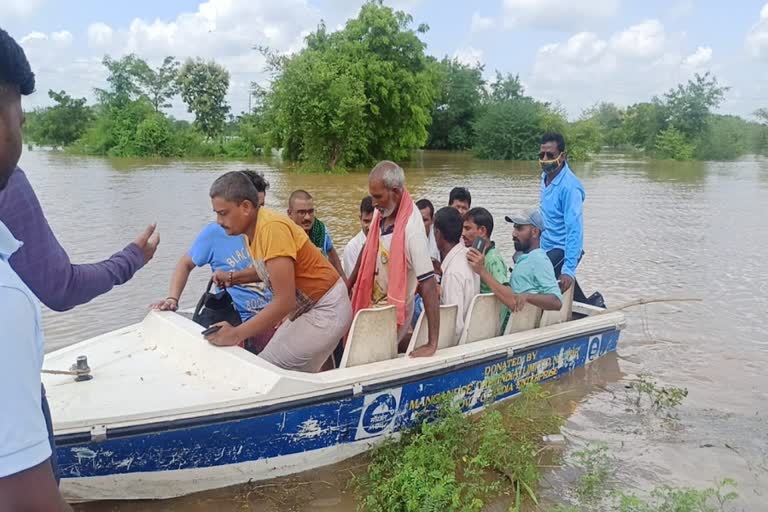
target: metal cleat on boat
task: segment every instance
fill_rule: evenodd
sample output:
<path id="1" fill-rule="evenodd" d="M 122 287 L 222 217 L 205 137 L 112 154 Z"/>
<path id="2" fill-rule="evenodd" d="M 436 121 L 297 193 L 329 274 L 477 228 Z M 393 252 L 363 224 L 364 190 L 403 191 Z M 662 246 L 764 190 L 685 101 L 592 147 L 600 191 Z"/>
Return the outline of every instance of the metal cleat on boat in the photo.
<path id="1" fill-rule="evenodd" d="M 88 365 L 87 356 L 78 356 L 75 363 L 70 367 L 70 371 L 76 373 L 75 381 L 84 381 L 91 380 L 93 377 L 90 372 L 92 371 Z"/>

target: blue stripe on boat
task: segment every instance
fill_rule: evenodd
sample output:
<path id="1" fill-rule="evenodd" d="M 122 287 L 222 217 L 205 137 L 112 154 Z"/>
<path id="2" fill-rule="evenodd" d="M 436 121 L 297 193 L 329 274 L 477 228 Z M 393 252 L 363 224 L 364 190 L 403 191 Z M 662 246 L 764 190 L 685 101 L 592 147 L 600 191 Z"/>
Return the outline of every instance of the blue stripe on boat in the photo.
<path id="1" fill-rule="evenodd" d="M 372 439 L 411 425 L 417 417 L 442 397 L 453 396 L 466 411 L 484 406 L 485 380 L 492 378 L 501 388 L 498 400 L 517 394 L 521 385 L 527 382 L 543 382 L 556 378 L 609 352 L 616 350 L 619 330 L 608 330 L 601 333 L 571 339 L 516 353 L 510 358 L 503 357 L 478 363 L 457 371 L 447 368 L 444 373 L 427 375 L 422 379 L 357 396 L 338 399 L 329 398 L 324 402 L 300 406 L 279 412 L 254 412 L 253 416 L 226 419 L 225 415 L 217 415 L 214 423 L 162 428 L 146 425 L 141 433 L 110 438 L 101 442 L 80 442 L 58 447 L 57 454 L 63 478 L 99 476 L 137 472 L 151 472 L 210 467 L 233 464 L 320 449 L 364 439 Z"/>

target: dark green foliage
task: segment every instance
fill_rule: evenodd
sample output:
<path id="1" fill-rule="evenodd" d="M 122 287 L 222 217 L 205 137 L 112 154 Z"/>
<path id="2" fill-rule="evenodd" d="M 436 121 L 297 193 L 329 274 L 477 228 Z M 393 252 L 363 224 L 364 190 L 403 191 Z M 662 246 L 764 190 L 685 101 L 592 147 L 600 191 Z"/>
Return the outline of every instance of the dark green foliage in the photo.
<path id="1" fill-rule="evenodd" d="M 357 18 L 349 20 L 343 29 L 329 34 L 323 25 L 307 37 L 305 49 L 287 59 L 271 59 L 278 72 L 265 102 L 274 125 L 270 132 L 271 145 L 283 148 L 283 157 L 303 162 L 308 166 L 320 170 L 333 170 L 368 164 L 380 159 L 401 159 L 426 142 L 431 110 L 435 95 L 435 76 L 424 54 L 424 43 L 418 38 L 426 27 L 410 28 L 413 19 L 406 13 L 394 11 L 378 2 L 368 2 L 363 5 Z"/>
<path id="2" fill-rule="evenodd" d="M 87 99 L 83 98 L 75 99 L 68 95 L 64 91 L 56 92 L 49 89 L 48 96 L 55 102 L 54 106 L 36 110 L 32 115 L 28 115 L 24 134 L 29 140 L 41 145 L 60 146 L 68 146 L 75 142 L 85 132 L 92 120 L 93 114 L 91 108 L 85 105 Z"/>
<path id="3" fill-rule="evenodd" d="M 472 147 L 474 140 L 474 122 L 480 111 L 485 91 L 484 90 L 485 81 L 482 77 L 483 67 L 479 65 L 473 66 L 463 64 L 456 60 L 450 60 L 445 57 L 442 61 L 434 63 L 439 85 L 437 97 L 431 114 L 432 122 L 426 147 L 432 149 L 464 150 Z"/>

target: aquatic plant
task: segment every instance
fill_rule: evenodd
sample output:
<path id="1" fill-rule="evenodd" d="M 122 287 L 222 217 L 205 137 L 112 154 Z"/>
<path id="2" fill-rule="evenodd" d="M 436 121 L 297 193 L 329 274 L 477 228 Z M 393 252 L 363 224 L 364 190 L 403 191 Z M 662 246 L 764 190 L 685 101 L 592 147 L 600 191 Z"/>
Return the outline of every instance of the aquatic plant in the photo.
<path id="1" fill-rule="evenodd" d="M 633 381 L 627 386 L 630 391 L 634 391 L 634 395 L 627 398 L 639 413 L 648 406 L 650 410 L 659 415 L 663 414 L 670 418 L 675 416 L 672 410 L 682 404 L 688 393 L 687 388 L 681 388 L 672 386 L 668 387 L 664 387 L 660 386 L 653 380 L 651 375 L 646 373 L 641 373 L 636 380 Z"/>
<path id="2" fill-rule="evenodd" d="M 542 435 L 558 431 L 563 421 L 547 403 L 551 395 L 536 384 L 524 387 L 521 395 L 511 403 L 493 407 L 475 418 L 465 416 L 457 405 L 448 398 L 428 414 L 437 415 L 429 422 L 425 417 L 420 424 L 397 439 L 388 441 L 371 453 L 368 471 L 355 479 L 354 484 L 360 498 L 359 509 L 374 512 L 480 511 L 488 501 L 505 493 L 514 496 L 513 510 L 519 510 L 522 502 L 528 500 L 538 504 L 536 488 L 541 475 Z"/>

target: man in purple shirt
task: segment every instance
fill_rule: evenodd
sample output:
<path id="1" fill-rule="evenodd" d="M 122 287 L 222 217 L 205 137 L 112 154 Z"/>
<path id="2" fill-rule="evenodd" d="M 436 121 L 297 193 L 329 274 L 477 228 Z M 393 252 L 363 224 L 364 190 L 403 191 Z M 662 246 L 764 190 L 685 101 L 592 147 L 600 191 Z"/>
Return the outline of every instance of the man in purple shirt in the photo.
<path id="1" fill-rule="evenodd" d="M 153 257 L 159 241 L 154 225 L 149 226 L 134 242 L 108 260 L 88 265 L 73 265 L 51 231 L 40 205 L 25 175 L 17 166 L 22 150 L 21 129 L 24 119 L 20 97 L 34 92 L 35 79 L 22 48 L 4 30 L 0 29 L 0 226 L 14 243 L 13 251 L 6 251 L 11 269 L 20 280 L 45 304 L 53 309 L 62 311 L 86 302 L 131 278 L 133 274 Z M 33 465 L 30 460 L 25 469 L 0 477 L 0 510 L 56 511 L 71 510 L 63 501 L 55 486 L 56 463 L 51 424 L 44 392 L 41 402 L 51 443 L 51 462 Z M 37 338 L 43 346 L 38 323 L 11 325 L 4 321 L 0 326 L 0 350 L 14 343 L 29 343 Z M 35 363 L 26 359 L 34 357 L 34 350 L 11 352 L 14 356 L 3 363 L 13 366 L 20 364 L 13 357 L 24 357 L 24 363 Z M 6 403 L 3 393 L 14 394 L 17 390 L 6 388 L 0 390 L 0 403 Z M 21 421 L 13 416 L 4 415 L 3 421 Z M 4 453 L 5 446 L 0 446 L 0 457 L 12 456 Z M 23 431 L 24 425 L 15 425 L 13 432 Z M 40 379 L 39 372 L 24 377 Z M 9 308 L 15 304 L 2 304 Z M 36 364 L 26 364 L 33 369 Z"/>

